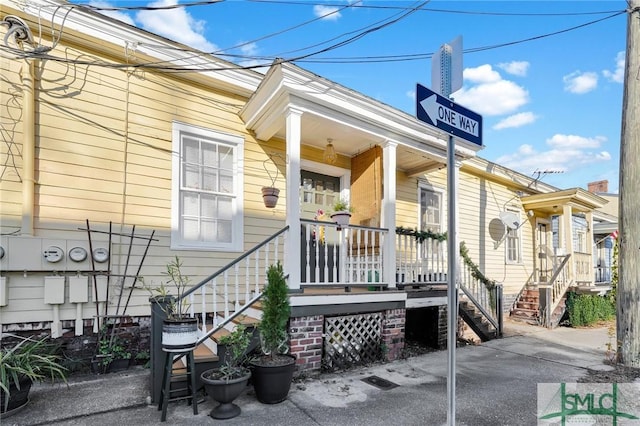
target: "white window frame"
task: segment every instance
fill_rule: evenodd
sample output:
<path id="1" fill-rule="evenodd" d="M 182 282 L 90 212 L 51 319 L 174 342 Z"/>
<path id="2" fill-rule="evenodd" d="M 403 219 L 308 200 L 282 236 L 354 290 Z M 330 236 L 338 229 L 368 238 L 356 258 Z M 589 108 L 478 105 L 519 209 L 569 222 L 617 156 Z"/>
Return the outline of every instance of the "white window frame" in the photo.
<path id="1" fill-rule="evenodd" d="M 440 216 L 439 220 L 440 224 L 440 230 L 430 230 L 433 232 L 442 233 L 446 225 L 444 221 L 444 204 L 445 202 L 444 191 L 440 189 L 424 183 L 420 183 L 418 187 L 418 229 L 422 231 L 427 231 L 423 228 L 421 207 L 422 203 L 421 197 L 422 191 L 425 190 L 439 195 L 440 199 L 440 207 L 439 212 Z"/>
<path id="2" fill-rule="evenodd" d="M 507 227 L 505 232 L 506 232 L 504 240 L 505 254 L 505 264 L 522 264 L 522 237 L 521 226 L 518 226 L 518 228 L 514 230 L 510 229 Z M 515 233 L 516 243 L 515 249 L 517 250 L 517 260 L 510 259 L 509 254 L 510 239 L 512 239 L 515 237 L 510 235 L 510 231 L 511 232 Z M 518 223 L 522 224 L 521 212 L 516 209 L 507 209 L 508 212 L 515 214 L 518 218 Z"/>
<path id="3" fill-rule="evenodd" d="M 172 127 L 172 199 L 171 222 L 171 250 L 178 250 L 187 249 L 191 250 L 239 252 L 243 250 L 244 240 L 244 210 L 243 206 L 244 170 L 244 137 L 228 134 L 201 127 L 174 121 Z M 231 193 L 232 199 L 232 237 L 231 242 L 227 243 L 207 241 L 194 241 L 182 239 L 182 210 L 181 201 L 182 157 L 183 153 L 182 146 L 182 137 L 185 133 L 200 139 L 208 140 L 212 143 L 229 146 L 233 149 L 233 188 Z"/>

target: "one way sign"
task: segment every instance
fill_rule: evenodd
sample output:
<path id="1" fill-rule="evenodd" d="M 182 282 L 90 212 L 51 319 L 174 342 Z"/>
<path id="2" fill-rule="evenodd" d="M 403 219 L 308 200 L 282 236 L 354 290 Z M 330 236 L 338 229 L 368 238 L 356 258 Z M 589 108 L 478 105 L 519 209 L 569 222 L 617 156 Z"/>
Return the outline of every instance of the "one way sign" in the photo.
<path id="1" fill-rule="evenodd" d="M 423 86 L 418 83 L 416 92 L 417 108 L 417 118 L 426 123 L 432 125 L 457 137 L 477 145 L 482 146 L 482 116 L 453 102 L 450 100 Z"/>

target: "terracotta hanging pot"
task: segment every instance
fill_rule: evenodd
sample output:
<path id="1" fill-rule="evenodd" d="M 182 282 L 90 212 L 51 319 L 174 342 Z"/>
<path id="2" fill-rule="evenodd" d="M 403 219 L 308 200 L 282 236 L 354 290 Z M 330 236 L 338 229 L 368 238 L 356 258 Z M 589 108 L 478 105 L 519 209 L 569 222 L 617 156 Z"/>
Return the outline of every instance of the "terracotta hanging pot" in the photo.
<path id="1" fill-rule="evenodd" d="M 280 189 L 273 187 L 262 187 L 262 191 L 263 199 L 264 203 L 267 208 L 273 208 L 276 206 L 279 196 Z"/>

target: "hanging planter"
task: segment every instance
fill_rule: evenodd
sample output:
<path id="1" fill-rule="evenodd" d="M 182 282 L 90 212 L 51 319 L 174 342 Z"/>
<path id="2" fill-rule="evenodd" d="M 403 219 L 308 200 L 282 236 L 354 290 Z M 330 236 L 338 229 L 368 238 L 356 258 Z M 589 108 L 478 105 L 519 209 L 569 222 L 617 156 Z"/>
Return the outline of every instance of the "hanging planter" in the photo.
<path id="1" fill-rule="evenodd" d="M 351 213 L 348 211 L 337 211 L 339 212 L 335 212 L 330 215 L 331 219 L 341 227 L 344 227 L 348 225 L 351 217 Z"/>
<path id="2" fill-rule="evenodd" d="M 338 225 L 338 230 L 349 225 L 352 209 L 349 204 L 347 200 L 341 198 L 335 201 L 333 208 L 333 211 L 330 215 L 331 219 Z"/>
<path id="3" fill-rule="evenodd" d="M 262 194 L 264 203 L 266 208 L 272 208 L 276 207 L 278 201 L 280 189 L 273 187 L 262 187 Z"/>
<path id="4" fill-rule="evenodd" d="M 273 177 L 266 165 L 266 162 L 273 159 L 274 156 L 279 156 L 279 154 L 269 154 L 269 159 L 263 161 L 263 166 L 271 181 L 271 185 L 269 186 L 262 187 L 262 192 L 263 200 L 265 207 L 270 208 L 275 208 L 277 204 L 280 190 L 274 186 L 279 174 L 278 168 L 274 160 L 274 164 L 276 167 L 276 173 Z"/>

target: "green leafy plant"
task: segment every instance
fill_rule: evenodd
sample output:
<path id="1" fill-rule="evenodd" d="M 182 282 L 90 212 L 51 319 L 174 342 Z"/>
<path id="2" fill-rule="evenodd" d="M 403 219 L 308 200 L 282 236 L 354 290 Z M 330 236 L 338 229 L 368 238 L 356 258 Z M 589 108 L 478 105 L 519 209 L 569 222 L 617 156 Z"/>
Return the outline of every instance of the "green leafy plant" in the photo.
<path id="1" fill-rule="evenodd" d="M 566 303 L 570 324 L 574 327 L 586 326 L 591 325 L 600 321 L 604 321 L 609 320 L 615 317 L 615 306 L 609 298 L 597 295 L 587 295 L 589 294 L 578 295 L 573 292 L 568 294 Z"/>
<path id="2" fill-rule="evenodd" d="M 288 294 L 288 289 L 282 265 L 279 261 L 277 264 L 269 266 L 267 273 L 267 284 L 264 289 L 262 302 L 263 312 L 261 321 L 258 327 L 260 332 L 261 346 L 262 352 L 266 355 L 272 357 L 278 354 L 283 354 L 289 352 L 288 343 L 287 324 L 290 314 L 290 306 Z"/>
<path id="3" fill-rule="evenodd" d="M 116 334 L 112 334 L 108 332 L 99 340 L 98 345 L 97 358 L 101 366 L 107 366 L 115 360 L 118 359 L 130 359 L 132 355 L 128 347 L 128 342 Z"/>
<path id="4" fill-rule="evenodd" d="M 223 365 L 219 367 L 215 378 L 225 380 L 230 380 L 242 377 L 247 374 L 248 370 L 244 365 L 248 361 L 247 354 L 251 339 L 251 333 L 244 325 L 240 324 L 230 333 L 220 338 L 219 344 L 225 346 L 226 352 Z"/>
<path id="5" fill-rule="evenodd" d="M 32 382 L 38 382 L 49 379 L 53 382 L 58 379 L 66 383 L 67 370 L 61 363 L 61 358 L 56 352 L 57 346 L 49 343 L 46 338 L 39 339 L 29 338 L 21 338 L 15 346 L 0 349 L 0 391 L 3 395 L 4 403 L 4 410 L 8 406 L 11 386 L 15 386 L 20 391 L 20 381 L 27 379 Z"/>
<path id="6" fill-rule="evenodd" d="M 349 205 L 349 201 L 343 198 L 337 198 L 333 205 L 333 211 L 334 213 L 341 212 L 353 212 L 353 208 Z"/>
<path id="7" fill-rule="evenodd" d="M 162 273 L 169 278 L 165 281 L 161 282 L 159 286 L 143 286 L 148 290 L 151 295 L 151 300 L 159 305 L 165 313 L 168 319 L 181 319 L 189 317 L 189 313 L 190 305 L 183 297 L 190 285 L 190 278 L 182 273 L 183 264 L 177 255 L 166 266 L 166 271 Z"/>

